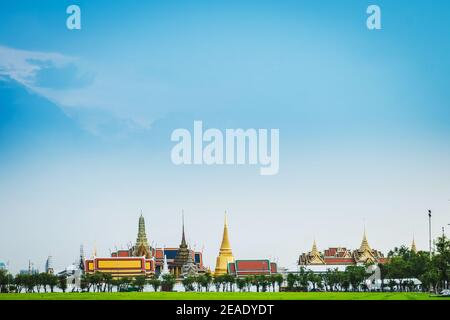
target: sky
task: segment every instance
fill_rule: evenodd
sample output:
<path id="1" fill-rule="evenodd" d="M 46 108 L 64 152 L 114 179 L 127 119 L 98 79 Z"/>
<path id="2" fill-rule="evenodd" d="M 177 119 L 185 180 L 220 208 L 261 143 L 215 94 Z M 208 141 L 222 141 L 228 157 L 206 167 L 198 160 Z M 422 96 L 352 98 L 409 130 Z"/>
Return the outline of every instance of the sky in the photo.
<path id="1" fill-rule="evenodd" d="M 371 246 L 386 253 L 395 246 L 409 245 L 414 237 L 419 249 L 428 249 L 427 210 L 433 210 L 433 236 L 439 236 L 444 225 L 450 231 L 450 93 L 448 89 L 450 70 L 450 29 L 446 15 L 450 7 L 448 1 L 385 1 L 381 0 L 315 1 L 41 1 L 18 0 L 0 5 L 0 28 L 0 261 L 9 262 L 12 272 L 27 268 L 29 259 L 42 270 L 49 254 L 58 270 L 77 260 L 81 243 L 89 257 L 95 248 L 100 256 L 135 241 L 140 210 L 146 219 L 148 237 L 155 246 L 175 247 L 181 242 L 181 213 L 184 209 L 187 239 L 191 246 L 203 251 L 205 263 L 213 269 L 222 236 L 224 211 L 228 212 L 230 240 L 236 259 L 271 258 L 283 266 L 293 267 L 300 253 L 310 250 L 314 238 L 320 250 L 333 246 L 359 247 L 365 229 Z M 175 166 L 171 161 L 171 134 L 177 127 L 192 130 L 194 120 L 202 120 L 205 128 L 275 128 L 280 130 L 280 168 L 277 175 L 260 176 L 258 166 Z M 366 8 L 373 3 L 381 7 L 382 30 L 368 30 Z M 74 3 L 81 8 L 81 30 L 66 29 L 66 8 Z"/>

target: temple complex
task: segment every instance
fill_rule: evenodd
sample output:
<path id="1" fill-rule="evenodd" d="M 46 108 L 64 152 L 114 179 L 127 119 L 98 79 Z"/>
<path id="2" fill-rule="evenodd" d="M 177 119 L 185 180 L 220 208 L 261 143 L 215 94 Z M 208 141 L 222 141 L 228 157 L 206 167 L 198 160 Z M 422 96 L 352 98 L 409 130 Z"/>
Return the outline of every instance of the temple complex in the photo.
<path id="1" fill-rule="evenodd" d="M 362 265 L 384 263 L 388 261 L 380 251 L 372 249 L 369 244 L 367 238 L 366 233 L 364 232 L 362 241 L 360 247 L 357 249 L 352 251 L 344 247 L 332 247 L 320 252 L 317 248 L 316 242 L 314 241 L 311 251 L 301 254 L 297 263 L 302 266 L 333 266 Z"/>
<path id="2" fill-rule="evenodd" d="M 225 217 L 223 235 L 221 246 L 219 252 L 219 254 L 216 260 L 216 266 L 215 270 L 214 275 L 223 275 L 228 273 L 228 265 L 230 262 L 234 262 L 234 257 L 232 253 L 232 249 L 229 241 L 228 230 L 228 226 L 226 214 L 225 212 Z"/>
<path id="3" fill-rule="evenodd" d="M 184 215 L 183 217 L 181 242 L 179 246 L 174 248 L 153 248 L 149 245 L 145 227 L 145 220 L 141 213 L 138 225 L 138 233 L 135 245 L 128 249 L 119 250 L 112 252 L 110 257 L 98 258 L 95 249 L 93 258 L 85 260 L 85 272 L 90 273 L 99 272 L 110 273 L 115 277 L 134 277 L 138 275 L 150 276 L 154 274 L 169 273 L 174 274 L 178 279 L 182 278 L 185 274 L 189 274 L 206 272 L 203 263 L 202 252 L 197 252 L 188 248 L 185 235 L 184 224 Z"/>

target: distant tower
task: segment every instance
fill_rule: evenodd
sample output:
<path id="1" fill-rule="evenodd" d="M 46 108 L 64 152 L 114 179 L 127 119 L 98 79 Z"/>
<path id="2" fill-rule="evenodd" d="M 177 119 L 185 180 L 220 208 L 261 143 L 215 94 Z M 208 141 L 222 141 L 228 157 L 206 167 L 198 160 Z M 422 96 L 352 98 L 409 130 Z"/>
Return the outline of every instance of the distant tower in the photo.
<path id="1" fill-rule="evenodd" d="M 220 249 L 219 254 L 216 261 L 215 275 L 220 275 L 227 274 L 228 270 L 228 263 L 233 262 L 234 262 L 234 257 L 232 253 L 232 249 L 229 241 L 228 230 L 228 226 L 226 212 L 225 214 L 224 229 L 223 233 L 223 237 Z"/>
<path id="2" fill-rule="evenodd" d="M 139 219 L 138 232 L 135 248 L 134 246 L 133 255 L 136 256 L 140 257 L 144 256 L 148 259 L 150 259 L 152 255 L 151 252 L 148 242 L 145 229 L 145 221 L 143 216 L 141 212 L 141 214 Z"/>
<path id="3" fill-rule="evenodd" d="M 49 274 L 54 274 L 54 270 L 53 265 L 52 256 L 48 256 L 47 261 L 46 259 L 45 272 Z"/>
<path id="4" fill-rule="evenodd" d="M 411 250 L 413 253 L 417 253 L 417 250 L 415 241 L 414 236 L 412 242 L 411 246 Z"/>
<path id="5" fill-rule="evenodd" d="M 79 269 L 84 271 L 85 267 L 85 263 L 84 248 L 82 244 L 80 246 L 80 255 L 79 266 L 78 264 Z"/>
<path id="6" fill-rule="evenodd" d="M 174 272 L 177 277 L 182 273 L 182 269 L 183 265 L 187 262 L 190 251 L 188 248 L 186 241 L 185 235 L 184 218 L 184 211 L 182 214 L 182 238 L 181 243 L 177 252 L 175 259 L 175 268 Z"/>

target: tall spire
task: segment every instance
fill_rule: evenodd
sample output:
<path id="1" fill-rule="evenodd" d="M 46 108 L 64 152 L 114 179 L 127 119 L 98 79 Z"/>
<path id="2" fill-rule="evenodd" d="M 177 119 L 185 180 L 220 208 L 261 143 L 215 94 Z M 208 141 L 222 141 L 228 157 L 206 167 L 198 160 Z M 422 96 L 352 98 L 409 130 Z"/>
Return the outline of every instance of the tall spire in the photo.
<path id="1" fill-rule="evenodd" d="M 361 243 L 360 250 L 358 251 L 362 252 L 367 251 L 372 251 L 368 243 L 368 240 L 367 240 L 365 228 L 364 229 L 363 239 Z"/>
<path id="2" fill-rule="evenodd" d="M 232 262 L 234 261 L 234 257 L 232 253 L 232 249 L 230 244 L 228 232 L 228 228 L 227 215 L 225 211 L 224 227 L 222 241 L 218 257 L 217 256 L 216 264 L 215 275 L 219 275 L 226 274 L 228 271 L 228 263 Z"/>
<path id="3" fill-rule="evenodd" d="M 417 253 L 417 250 L 414 235 L 413 237 L 411 247 L 411 251 L 415 253 Z"/>
<path id="4" fill-rule="evenodd" d="M 317 243 L 316 245 L 316 240 L 314 239 L 312 248 L 311 253 L 314 255 L 318 254 Z"/>
<path id="5" fill-rule="evenodd" d="M 220 250 L 231 250 L 231 246 L 229 241 L 228 230 L 227 214 L 225 210 L 224 225 L 223 237 Z"/>
<path id="6" fill-rule="evenodd" d="M 182 237 L 181 246 L 187 246 L 186 242 L 185 233 L 184 215 L 184 210 L 182 210 Z"/>
<path id="7" fill-rule="evenodd" d="M 141 212 L 139 219 L 138 228 L 138 233 L 136 241 L 136 245 L 134 246 L 134 250 L 133 255 L 136 256 L 145 256 L 146 258 L 150 258 L 151 256 L 151 252 L 150 248 L 146 234 L 145 225 L 145 220 L 142 213 L 142 209 Z"/>

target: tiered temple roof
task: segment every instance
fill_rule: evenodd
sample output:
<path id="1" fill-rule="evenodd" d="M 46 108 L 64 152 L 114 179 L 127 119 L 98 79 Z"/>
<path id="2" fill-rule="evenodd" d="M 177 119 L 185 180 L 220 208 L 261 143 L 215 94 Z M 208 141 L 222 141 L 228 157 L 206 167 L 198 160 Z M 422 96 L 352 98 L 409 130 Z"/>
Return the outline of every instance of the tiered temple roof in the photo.
<path id="1" fill-rule="evenodd" d="M 366 233 L 364 232 L 363 238 L 359 249 L 352 251 L 344 247 L 331 247 L 323 251 L 323 253 L 319 252 L 315 240 L 313 243 L 312 251 L 301 254 L 298 261 L 299 265 L 351 265 L 373 263 L 385 263 L 387 260 L 380 251 L 371 249 L 367 239 Z"/>

